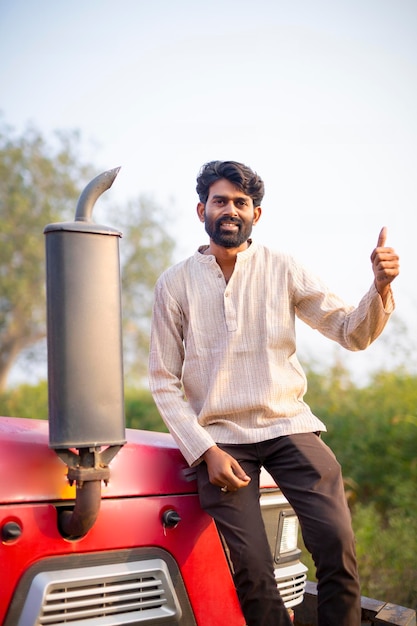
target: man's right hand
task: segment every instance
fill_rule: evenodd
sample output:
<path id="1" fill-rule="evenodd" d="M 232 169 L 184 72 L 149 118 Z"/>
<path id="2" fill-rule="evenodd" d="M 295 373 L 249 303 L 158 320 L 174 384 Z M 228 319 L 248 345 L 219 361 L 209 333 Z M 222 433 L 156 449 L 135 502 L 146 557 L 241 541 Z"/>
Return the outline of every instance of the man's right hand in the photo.
<path id="1" fill-rule="evenodd" d="M 247 486 L 251 479 L 245 472 L 236 459 L 221 449 L 217 446 L 212 446 L 203 454 L 203 458 L 207 465 L 210 483 L 217 486 L 225 491 L 235 491 L 240 488 Z"/>

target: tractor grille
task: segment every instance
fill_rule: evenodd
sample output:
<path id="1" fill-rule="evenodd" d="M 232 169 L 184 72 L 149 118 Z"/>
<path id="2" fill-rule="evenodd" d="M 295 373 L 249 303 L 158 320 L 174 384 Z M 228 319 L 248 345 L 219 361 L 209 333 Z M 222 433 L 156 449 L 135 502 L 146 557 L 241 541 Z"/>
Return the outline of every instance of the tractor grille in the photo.
<path id="1" fill-rule="evenodd" d="M 119 564 L 102 565 L 55 571 L 41 572 L 34 577 L 18 626 L 55 626 L 66 624 L 73 626 L 114 626 L 139 623 L 150 624 L 154 622 L 176 624 L 181 616 L 181 611 L 167 566 L 162 559 L 151 559 Z"/>
<path id="2" fill-rule="evenodd" d="M 300 604 L 303 600 L 306 584 L 306 576 L 307 568 L 302 563 L 298 562 L 296 565 L 283 568 L 279 568 L 275 570 L 275 576 L 280 594 L 284 602 L 287 607 L 292 607 Z M 285 577 L 283 577 L 284 571 L 285 573 Z"/>

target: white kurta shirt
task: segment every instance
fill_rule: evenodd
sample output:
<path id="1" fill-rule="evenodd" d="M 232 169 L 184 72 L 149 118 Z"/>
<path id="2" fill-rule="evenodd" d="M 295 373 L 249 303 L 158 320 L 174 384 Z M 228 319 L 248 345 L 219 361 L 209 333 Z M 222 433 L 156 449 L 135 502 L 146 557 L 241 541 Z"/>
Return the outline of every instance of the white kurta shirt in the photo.
<path id="1" fill-rule="evenodd" d="M 385 308 L 374 284 L 356 308 L 345 303 L 328 289 L 317 277 L 308 272 L 290 256 L 253 243 L 238 255 L 233 273 L 227 284 L 214 256 L 202 254 L 203 248 L 191 257 L 172 267 L 162 274 L 156 285 L 151 336 L 149 367 L 150 388 L 161 415 L 189 464 L 197 463 L 204 452 L 215 443 L 255 443 L 284 435 L 325 430 L 325 425 L 313 414 L 303 398 L 307 388 L 306 378 L 296 355 L 295 316 L 349 350 L 364 350 L 381 332 L 394 308 L 392 293 Z"/>

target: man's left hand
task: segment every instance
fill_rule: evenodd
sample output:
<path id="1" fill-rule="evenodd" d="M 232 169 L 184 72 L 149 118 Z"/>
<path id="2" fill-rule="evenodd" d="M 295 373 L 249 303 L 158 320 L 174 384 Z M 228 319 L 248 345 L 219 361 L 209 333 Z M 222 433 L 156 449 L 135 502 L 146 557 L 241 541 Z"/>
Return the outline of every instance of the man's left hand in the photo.
<path id="1" fill-rule="evenodd" d="M 372 266 L 375 278 L 375 286 L 382 299 L 385 305 L 390 288 L 390 283 L 399 275 L 399 258 L 394 249 L 390 247 L 386 247 L 385 244 L 387 236 L 387 228 L 383 227 L 380 232 L 378 239 L 377 246 L 372 252 L 371 257 Z"/>

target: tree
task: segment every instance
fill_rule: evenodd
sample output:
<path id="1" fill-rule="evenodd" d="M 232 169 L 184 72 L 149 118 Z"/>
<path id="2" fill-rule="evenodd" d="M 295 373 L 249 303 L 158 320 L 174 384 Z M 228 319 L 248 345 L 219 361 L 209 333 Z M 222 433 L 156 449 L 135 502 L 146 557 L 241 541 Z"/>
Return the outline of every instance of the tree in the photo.
<path id="1" fill-rule="evenodd" d="M 10 127 L 2 125 L 0 129 L 0 218 L 1 222 L 0 241 L 0 390 L 5 388 L 10 370 L 19 354 L 43 338 L 46 332 L 45 324 L 44 225 L 67 217 L 79 194 L 79 182 L 87 178 L 89 168 L 79 164 L 76 150 L 79 138 L 76 133 L 56 133 L 53 147 L 49 146 L 37 130 L 29 127 L 23 137 L 16 137 Z"/>
<path id="2" fill-rule="evenodd" d="M 83 188 L 98 173 L 92 165 L 80 163 L 80 135 L 76 132 L 56 132 L 49 144 L 35 128 L 29 127 L 20 138 L 11 128 L 0 122 L 0 391 L 5 389 L 10 371 L 18 356 L 28 351 L 46 337 L 45 271 L 44 228 L 47 224 L 73 219 L 77 200 Z M 123 235 L 121 249 L 126 335 L 125 345 L 129 367 L 135 363 L 137 378 L 143 373 L 145 365 L 144 351 L 147 346 L 147 330 L 149 322 L 151 296 L 156 277 L 170 262 L 174 241 L 163 231 L 161 214 L 149 200 L 140 198 L 117 211 Z"/>
<path id="3" fill-rule="evenodd" d="M 126 378 L 133 384 L 138 384 L 147 371 L 150 323 L 152 308 L 154 285 L 159 275 L 171 264 L 174 248 L 174 241 L 162 225 L 167 222 L 164 212 L 151 198 L 140 196 L 115 212 L 116 218 L 115 224 L 123 234 L 120 245 L 122 276 L 123 336 L 124 350 L 124 365 Z"/>

